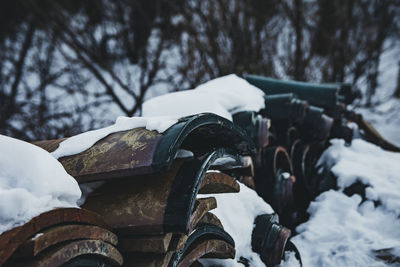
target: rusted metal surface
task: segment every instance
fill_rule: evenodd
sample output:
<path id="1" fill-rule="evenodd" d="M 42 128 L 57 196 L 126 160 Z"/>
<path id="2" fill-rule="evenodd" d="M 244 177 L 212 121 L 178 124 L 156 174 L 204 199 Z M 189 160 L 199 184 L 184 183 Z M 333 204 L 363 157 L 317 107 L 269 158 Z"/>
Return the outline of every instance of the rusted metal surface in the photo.
<path id="1" fill-rule="evenodd" d="M 234 258 L 235 254 L 235 250 L 233 246 L 221 240 L 206 240 L 195 246 L 187 251 L 180 261 L 177 266 L 182 267 L 190 266 L 200 258 L 210 256 L 208 257 L 224 259 Z"/>
<path id="2" fill-rule="evenodd" d="M 200 219 L 196 226 L 200 226 L 210 224 L 215 225 L 223 229 L 224 229 L 222 224 L 218 217 L 212 213 L 208 212 Z"/>
<path id="3" fill-rule="evenodd" d="M 230 176 L 226 174 L 219 172 L 207 172 L 200 186 L 199 194 L 203 194 L 224 193 L 232 193 L 239 192 L 240 188 L 239 184 Z"/>
<path id="4" fill-rule="evenodd" d="M 82 207 L 93 211 L 101 215 L 117 234 L 131 234 L 146 235 L 144 234 L 160 235 L 164 234 L 164 221 L 165 211 L 174 179 L 183 163 L 183 160 L 176 160 L 174 166 L 168 171 L 163 173 L 144 176 L 133 179 L 121 179 L 107 183 L 88 196 L 87 200 Z"/>
<path id="5" fill-rule="evenodd" d="M 110 179 L 116 177 L 126 177 L 139 174 L 152 172 L 152 167 L 153 157 L 159 141 L 162 135 L 154 131 L 150 131 L 143 128 L 138 128 L 127 131 L 117 132 L 109 135 L 99 141 L 94 145 L 85 151 L 75 155 L 60 158 L 59 160 L 69 174 L 73 176 L 79 183 Z M 45 141 L 34 143 L 45 148 L 52 147 L 55 141 L 51 140 L 49 145 Z"/>
<path id="6" fill-rule="evenodd" d="M 195 205 L 193 212 L 190 218 L 189 232 L 191 232 L 205 214 L 211 210 L 215 209 L 217 207 L 217 203 L 215 198 L 214 197 L 211 197 L 207 198 L 197 199 Z"/>
<path id="7" fill-rule="evenodd" d="M 59 159 L 68 173 L 81 183 L 118 178 L 131 177 L 137 175 L 154 173 L 167 170 L 171 167 L 178 149 L 186 149 L 196 154 L 202 154 L 217 148 L 229 148 L 243 154 L 250 154 L 255 151 L 254 143 L 241 128 L 237 127 L 231 122 L 214 114 L 200 114 L 181 119 L 162 134 L 141 128 L 113 133 L 100 140 L 90 148 L 78 154 L 64 157 Z M 33 143 L 52 152 L 62 140 L 37 141 Z"/>
<path id="8" fill-rule="evenodd" d="M 118 242 L 117 236 L 111 232 L 103 228 L 91 225 L 62 225 L 58 226 L 55 226 L 45 230 L 42 232 L 37 234 L 32 238 L 28 240 L 18 248 L 12 257 L 33 257 L 37 255 L 44 250 L 54 245 L 67 241 L 71 241 L 81 239 L 86 239 L 101 240 L 116 246 Z"/>
<path id="9" fill-rule="evenodd" d="M 272 266 L 280 264 L 284 254 L 286 244 L 291 234 L 290 230 L 284 227 L 279 231 L 279 235 L 276 241 L 269 258 L 268 260 L 268 264 Z M 274 228 L 274 224 L 272 227 Z"/>
<path id="10" fill-rule="evenodd" d="M 255 220 L 255 226 L 253 230 L 252 237 L 252 248 L 255 252 L 259 253 L 262 260 L 269 266 L 274 266 L 281 263 L 282 257 L 283 259 L 283 254 L 286 249 L 286 245 L 288 241 L 291 234 L 291 231 L 288 229 L 279 225 L 277 216 L 273 214 L 267 214 L 258 216 Z M 295 246 L 292 243 L 291 246 Z"/>
<path id="11" fill-rule="evenodd" d="M 9 266 L 13 266 L 17 267 L 21 266 L 32 267 L 49 267 L 60 266 L 77 257 L 84 255 L 102 256 L 103 257 L 112 264 L 120 266 L 123 262 L 122 256 L 115 247 L 110 244 L 100 240 L 81 240 L 77 241 L 61 244 L 63 245 L 44 251 L 46 252 L 41 253 L 33 260 L 19 261 L 14 263 L 10 263 L 7 267 Z"/>
<path id="12" fill-rule="evenodd" d="M 188 235 L 184 234 L 173 234 L 173 236 L 169 246 L 168 251 L 177 251 L 183 249 L 188 238 Z"/>
<path id="13" fill-rule="evenodd" d="M 59 209 L 55 209 L 41 214 L 35 217 L 25 224 L 8 231 L 0 235 L 0 266 L 14 253 L 16 249 L 30 238 L 44 229 L 57 224 L 75 223 L 79 223 L 99 226 L 106 229 L 110 227 L 106 225 L 101 217 L 97 214 L 84 209 L 72 208 L 61 208 Z"/>
<path id="14" fill-rule="evenodd" d="M 125 236 L 120 238 L 118 248 L 122 253 L 131 252 L 141 252 L 158 253 L 162 254 L 167 252 L 172 238 L 172 233 L 168 233 L 164 235 L 148 236 Z"/>
<path id="15" fill-rule="evenodd" d="M 190 266 L 187 263 L 194 262 L 199 258 L 207 254 L 211 254 L 215 257 L 226 258 L 224 257 L 234 258 L 235 253 L 234 246 L 234 242 L 230 235 L 221 228 L 217 226 L 213 225 L 204 225 L 198 227 L 192 232 L 188 238 L 184 247 L 180 250 L 175 253 L 171 259 L 169 266 Z M 219 244 L 225 244 L 219 247 L 217 252 L 214 246 L 219 246 Z M 213 244 L 214 240 L 223 241 L 220 243 L 214 243 Z M 181 265 L 183 259 L 186 263 Z M 207 241 L 212 241 L 209 243 L 205 242 Z M 224 245 L 227 244 L 228 246 Z"/>

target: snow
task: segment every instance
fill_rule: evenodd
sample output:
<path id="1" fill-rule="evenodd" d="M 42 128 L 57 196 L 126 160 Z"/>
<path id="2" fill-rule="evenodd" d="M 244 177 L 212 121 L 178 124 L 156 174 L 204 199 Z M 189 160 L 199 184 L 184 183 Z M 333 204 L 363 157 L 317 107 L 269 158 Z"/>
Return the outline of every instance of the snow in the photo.
<path id="1" fill-rule="evenodd" d="M 51 154 L 56 158 L 77 154 L 86 150 L 92 146 L 101 139 L 112 133 L 140 127 L 144 127 L 149 130 L 155 130 L 161 133 L 177 122 L 179 118 L 200 113 L 211 112 L 226 118 L 232 120 L 231 114 L 245 110 L 252 111 L 258 111 L 264 107 L 264 93 L 257 88 L 251 85 L 245 80 L 233 74 L 212 80 L 199 86 L 194 90 L 190 90 L 168 94 L 153 98 L 144 102 L 143 107 L 143 117 L 118 117 L 114 125 L 96 130 L 90 131 L 71 137 L 60 143 L 59 147 Z"/>
<path id="2" fill-rule="evenodd" d="M 183 149 L 179 149 L 176 153 L 175 158 L 190 158 L 194 157 L 194 153 L 191 151 Z"/>
<path id="3" fill-rule="evenodd" d="M 376 257 L 374 251 L 390 248 L 393 255 L 400 255 L 400 181 L 399 177 L 400 169 L 400 153 L 396 153 L 385 151 L 375 145 L 359 139 L 354 140 L 351 146 L 346 146 L 344 140 L 334 139 L 331 146 L 322 155 L 318 164 L 330 169 L 338 178 L 338 191 L 330 190 L 319 195 L 309 206 L 310 219 L 295 229 L 299 234 L 291 239 L 300 252 L 304 266 L 387 266 L 387 264 Z M 251 236 L 254 218 L 258 215 L 273 212 L 269 205 L 265 203 L 251 190 L 240 183 L 240 192 L 236 194 L 215 194 L 217 201 L 218 208 L 212 212 L 219 217 L 225 229 L 235 240 L 237 253 L 235 260 L 223 260 L 209 259 L 200 261 L 206 266 L 244 266 L 238 262 L 241 256 L 250 260 L 249 266 L 265 266 L 257 254 L 251 250 Z M 367 185 L 365 202 L 359 195 L 348 196 L 343 193 L 344 189 L 359 180 Z M 295 258 L 293 253 L 287 252 L 280 266 L 290 267 L 299 266 L 299 262 Z"/>
<path id="4" fill-rule="evenodd" d="M 161 115 L 174 117 L 178 118 L 195 114 L 208 112 L 216 114 L 229 120 L 232 120 L 232 114 L 242 111 L 258 111 L 264 107 L 264 93 L 256 87 L 250 84 L 245 80 L 233 74 L 214 79 L 203 84 L 197 87 L 193 90 L 189 90 L 171 93 L 152 98 L 144 102 L 143 107 L 143 116 L 157 116 Z"/>
<path id="5" fill-rule="evenodd" d="M 373 201 L 366 201 L 361 204 L 361 197 L 357 195 L 349 197 L 340 192 L 331 190 L 320 195 L 310 206 L 308 210 L 311 215 L 309 221 L 299 226 L 296 230 L 301 233 L 292 239 L 300 252 L 304 266 L 386 266 L 384 263 L 374 257 L 372 251 L 375 250 L 400 246 L 400 221 L 395 213 L 389 212 L 383 207 L 379 207 L 375 208 Z"/>
<path id="6" fill-rule="evenodd" d="M 46 151 L 32 144 L 2 135 L 0 135 L 0 234 L 15 227 L 23 224 L 39 214 L 57 207 L 76 207 L 77 200 L 81 197 L 81 192 L 77 183 L 74 178 L 67 174 L 61 164 Z"/>
<path id="7" fill-rule="evenodd" d="M 365 119 L 375 127 L 384 138 L 396 145 L 400 147 L 400 99 L 393 98 L 385 102 L 369 109 L 365 108 L 361 108 L 357 109 L 357 112 L 361 113 Z"/>
<path id="8" fill-rule="evenodd" d="M 285 251 L 284 255 L 284 259 L 279 266 L 280 267 L 300 267 L 300 263 L 296 258 L 295 252 L 291 251 Z"/>
<path id="9" fill-rule="evenodd" d="M 44 233 L 38 232 L 40 233 L 37 233 L 33 238 L 32 236 L 31 241 L 33 241 L 42 236 Z"/>
<path id="10" fill-rule="evenodd" d="M 165 117 L 167 116 L 153 117 L 126 117 L 120 116 L 113 125 L 103 128 L 82 133 L 71 137 L 64 141 L 60 143 L 58 148 L 54 152 L 50 153 L 57 159 L 61 157 L 77 154 L 86 150 L 95 144 L 96 142 L 112 133 L 128 130 L 141 127 L 144 127 L 149 130 L 153 130 L 157 131 L 161 133 L 177 122 L 177 118 Z"/>
<path id="11" fill-rule="evenodd" d="M 344 140 L 331 140 L 332 146 L 325 151 L 320 160 L 319 164 L 323 164 L 333 172 L 338 178 L 338 191 L 330 190 L 319 195 L 309 207 L 310 219 L 296 229 L 300 234 L 291 239 L 300 251 L 304 266 L 387 266 L 373 255 L 374 250 L 400 247 L 400 181 L 399 177 L 400 169 L 400 154 L 386 151 L 372 144 L 359 139 L 353 141 L 352 146 L 345 146 Z M 366 201 L 362 202 L 360 195 L 346 196 L 342 190 L 356 181 L 360 181 L 368 186 L 366 190 Z M 379 200 L 380 205 L 375 206 L 375 200 Z"/>
<path id="12" fill-rule="evenodd" d="M 397 86 L 400 65 L 399 63 L 400 47 L 399 43 L 393 45 L 392 40 L 390 40 L 384 44 L 384 51 L 381 56 L 379 65 L 378 88 L 376 89 L 376 93 L 373 98 L 373 107 L 369 108 L 357 108 L 356 111 L 362 114 L 364 118 L 374 126 L 384 138 L 400 147 L 400 99 L 393 98 L 393 95 Z M 367 84 L 361 84 L 360 88 L 365 90 Z M 368 80 L 364 79 L 364 83 Z"/>
<path id="13" fill-rule="evenodd" d="M 251 250 L 251 238 L 255 219 L 258 215 L 274 213 L 273 212 L 272 208 L 258 196 L 256 192 L 238 181 L 240 188 L 240 193 L 233 193 L 198 195 L 199 197 L 203 196 L 208 197 L 212 196 L 216 198 L 217 202 L 217 209 L 210 211 L 213 213 L 219 218 L 226 232 L 227 232 L 231 235 L 235 242 L 236 251 L 235 260 L 213 260 L 201 261 L 208 265 L 218 264 L 218 266 L 244 266 L 236 262 L 242 257 L 243 257 L 249 260 L 249 266 L 266 266 L 261 260 L 259 255 Z"/>
<path id="14" fill-rule="evenodd" d="M 340 189 L 343 189 L 358 181 L 369 186 L 367 192 L 371 200 L 379 200 L 386 209 L 400 215 L 400 153 L 386 151 L 375 145 L 359 139 L 353 140 L 351 147 L 346 147 L 343 140 L 336 139 L 331 141 L 332 145 L 327 149 L 321 157 L 319 164 L 325 164 L 338 178 L 337 182 Z"/>

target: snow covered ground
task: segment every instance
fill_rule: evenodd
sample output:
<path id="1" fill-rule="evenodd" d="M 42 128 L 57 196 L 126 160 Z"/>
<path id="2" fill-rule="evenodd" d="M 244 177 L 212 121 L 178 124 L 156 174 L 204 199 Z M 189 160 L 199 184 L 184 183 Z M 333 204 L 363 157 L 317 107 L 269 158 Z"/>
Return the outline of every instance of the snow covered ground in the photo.
<path id="1" fill-rule="evenodd" d="M 338 178 L 339 191 L 331 190 L 319 195 L 309 207 L 310 219 L 295 229 L 300 233 L 293 237 L 292 241 L 298 248 L 302 256 L 303 266 L 387 266 L 390 265 L 377 258 L 375 252 L 384 249 L 393 249 L 392 254 L 400 258 L 400 153 L 387 152 L 372 144 L 359 139 L 354 140 L 352 146 L 346 146 L 343 140 L 335 139 L 322 156 L 319 163 L 332 171 Z M 250 266 L 264 266 L 258 255 L 251 250 L 251 234 L 254 218 L 258 215 L 272 212 L 271 207 L 260 199 L 256 193 L 241 184 L 241 191 L 236 194 L 216 194 L 218 208 L 213 212 L 219 217 L 226 231 L 230 233 L 235 241 L 237 253 L 235 260 L 201 260 L 207 266 L 244 266 L 237 262 L 242 256 L 248 259 Z M 351 185 L 358 180 L 367 186 L 366 191 L 366 200 L 363 201 L 360 195 L 347 196 L 342 190 Z M 280 266 L 291 267 L 300 266 L 292 254 Z"/>
<path id="2" fill-rule="evenodd" d="M 361 108 L 357 109 L 357 112 L 361 113 L 365 119 L 371 123 L 379 132 L 384 138 L 390 141 L 395 145 L 400 146 L 400 99 L 392 98 L 383 103 L 371 108 Z"/>
<path id="3" fill-rule="evenodd" d="M 308 211 L 311 215 L 310 220 L 300 226 L 296 229 L 300 234 L 292 239 L 300 251 L 304 266 L 388 266 L 374 255 L 375 250 L 391 248 L 400 248 L 400 153 L 387 152 L 374 145 L 359 139 L 353 141 L 352 146 L 345 146 L 343 140 L 332 140 L 332 145 L 321 157 L 320 163 L 327 165 L 338 178 L 339 191 L 331 190 L 321 194 L 310 206 Z M 343 189 L 356 181 L 360 181 L 368 186 L 366 190 L 366 199 L 363 203 L 359 195 L 348 196 L 343 193 Z M 396 253 L 400 257 L 398 249 Z"/>

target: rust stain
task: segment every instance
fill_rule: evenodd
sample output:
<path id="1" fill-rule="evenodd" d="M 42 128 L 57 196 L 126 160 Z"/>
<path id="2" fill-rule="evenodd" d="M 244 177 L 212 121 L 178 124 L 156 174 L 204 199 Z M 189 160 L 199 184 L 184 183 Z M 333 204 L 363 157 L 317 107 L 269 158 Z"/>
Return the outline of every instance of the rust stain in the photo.
<path id="1" fill-rule="evenodd" d="M 138 176 L 134 179 L 121 179 L 107 183 L 101 187 L 88 197 L 85 203 L 82 207 L 93 211 L 101 215 L 110 226 L 119 234 L 164 234 L 164 214 L 173 181 L 179 169 L 183 162 L 182 160 L 177 160 L 169 171 L 163 173 L 143 176 Z"/>

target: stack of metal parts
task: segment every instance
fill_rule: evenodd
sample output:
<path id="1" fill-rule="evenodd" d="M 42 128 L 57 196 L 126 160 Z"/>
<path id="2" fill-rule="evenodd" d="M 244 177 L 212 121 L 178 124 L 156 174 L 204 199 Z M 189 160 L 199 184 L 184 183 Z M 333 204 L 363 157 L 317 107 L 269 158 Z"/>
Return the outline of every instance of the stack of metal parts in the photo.
<path id="1" fill-rule="evenodd" d="M 49 267 L 56 266 L 97 266 L 98 262 L 105 261 L 114 265 L 121 265 L 123 261 L 122 256 L 116 247 L 117 243 L 117 237 L 99 215 L 88 210 L 75 208 L 60 208 L 43 213 L 21 226 L 12 229 L 0 235 L 0 266 L 16 267 L 21 266 Z"/>
<path id="2" fill-rule="evenodd" d="M 307 219 L 306 210 L 310 202 L 320 193 L 336 186 L 336 179 L 331 172 L 317 169 L 316 164 L 323 151 L 329 146 L 329 139 L 336 138 L 344 139 L 348 145 L 352 142 L 354 129 L 351 124 L 357 125 L 358 129 L 357 133 L 366 140 L 391 151 L 400 151 L 400 149 L 387 141 L 368 123 L 360 116 L 347 108 L 360 96 L 360 92 L 347 83 L 320 84 L 292 81 L 283 81 L 267 77 L 249 75 L 245 77 L 247 81 L 265 92 L 265 108 L 253 116 L 259 116 L 271 119 L 271 126 L 269 130 L 269 144 L 265 147 L 259 147 L 255 168 L 255 178 L 256 190 L 280 215 L 282 223 L 292 229 L 297 225 Z M 237 119 L 242 125 L 241 114 L 236 114 Z M 293 195 L 288 194 L 288 189 Z M 282 172 L 287 176 L 286 180 Z"/>
<path id="3" fill-rule="evenodd" d="M 213 114 L 200 114 L 183 118 L 163 133 L 139 128 L 110 134 L 79 154 L 59 158 L 67 172 L 78 181 L 86 197 L 81 209 L 58 209 L 41 214 L 27 223 L 0 235 L 0 266 L 176 266 L 201 266 L 200 258 L 218 258 L 223 259 L 235 257 L 235 243 L 229 233 L 225 232 L 219 219 L 211 211 L 217 207 L 216 199 L 206 194 L 227 193 L 239 193 L 238 181 L 255 190 L 275 211 L 278 215 L 266 214 L 256 218 L 252 238 L 252 248 L 268 266 L 279 264 L 286 250 L 294 251 L 300 261 L 300 256 L 296 248 L 290 241 L 290 235 L 298 224 L 307 219 L 306 209 L 309 203 L 319 192 L 336 186 L 316 169 L 316 162 L 329 143 L 329 138 L 342 138 L 349 144 L 353 137 L 353 129 L 348 126 L 351 121 L 357 124 L 364 138 L 393 151 L 400 149 L 385 141 L 360 115 L 348 111 L 347 107 L 358 95 L 349 85 L 343 84 L 318 85 L 298 82 L 284 82 L 265 77 L 247 76 L 246 80 L 265 91 L 265 108 L 257 112 L 241 112 L 233 115 L 233 122 Z M 54 151 L 64 139 L 35 142 L 35 144 L 50 152 Z"/>
<path id="4" fill-rule="evenodd" d="M 219 219 L 210 211 L 218 207 L 215 198 L 206 195 L 220 193 L 237 193 L 241 189 L 235 178 L 253 180 L 253 165 L 248 161 L 257 148 L 245 131 L 224 118 L 211 114 L 201 114 L 182 119 L 162 134 L 141 128 L 110 134 L 82 153 L 59 158 L 66 171 L 74 177 L 87 194 L 82 209 L 67 209 L 86 214 L 90 214 L 102 221 L 95 223 L 87 219 L 88 215 L 75 215 L 76 221 L 72 221 L 65 216 L 51 217 L 43 213 L 39 216 L 41 224 L 35 219 L 21 227 L 25 228 L 32 224 L 36 229 L 24 233 L 21 243 L 2 257 L 6 266 L 111 266 L 115 265 L 130 266 L 201 266 L 199 258 L 235 258 L 235 244 L 229 233 L 225 232 Z M 290 231 L 289 234 L 272 240 L 272 245 L 280 242 L 281 246 L 267 254 L 281 260 Z M 35 144 L 52 153 L 64 139 L 35 142 Z M 7 244 L 8 231 L 1 236 L 0 244 Z"/>

